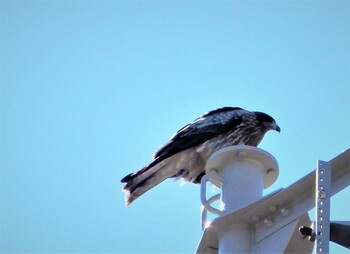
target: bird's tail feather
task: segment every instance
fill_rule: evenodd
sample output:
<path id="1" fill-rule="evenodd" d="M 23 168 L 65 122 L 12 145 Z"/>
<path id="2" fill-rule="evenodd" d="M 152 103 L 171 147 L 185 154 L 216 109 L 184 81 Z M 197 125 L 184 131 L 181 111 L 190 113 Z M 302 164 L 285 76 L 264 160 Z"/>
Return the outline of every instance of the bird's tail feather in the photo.
<path id="1" fill-rule="evenodd" d="M 150 167 L 149 166 L 145 167 L 138 171 L 134 173 L 123 178 L 121 181 L 127 183 L 122 190 L 126 192 L 125 201 L 127 206 L 131 204 L 135 200 L 150 189 L 157 185 L 163 181 L 167 178 L 171 177 L 166 169 L 166 163 L 160 163 Z"/>

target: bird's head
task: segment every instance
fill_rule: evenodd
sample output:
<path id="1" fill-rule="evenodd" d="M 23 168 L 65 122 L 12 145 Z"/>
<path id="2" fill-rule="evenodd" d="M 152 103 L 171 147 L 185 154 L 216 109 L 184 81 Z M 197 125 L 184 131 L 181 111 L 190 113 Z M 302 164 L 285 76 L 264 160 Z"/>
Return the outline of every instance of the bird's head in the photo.
<path id="1" fill-rule="evenodd" d="M 276 122 L 272 117 L 267 114 L 260 112 L 254 112 L 256 116 L 256 118 L 259 123 L 259 125 L 267 131 L 272 130 L 276 130 L 274 131 L 280 132 L 281 130 L 279 126 L 278 126 Z"/>

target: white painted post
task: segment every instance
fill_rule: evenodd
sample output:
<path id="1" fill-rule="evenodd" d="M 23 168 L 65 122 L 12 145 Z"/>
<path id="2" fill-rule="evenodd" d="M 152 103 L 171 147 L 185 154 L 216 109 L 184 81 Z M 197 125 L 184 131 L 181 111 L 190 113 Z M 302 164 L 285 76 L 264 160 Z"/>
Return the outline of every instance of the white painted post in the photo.
<path id="1" fill-rule="evenodd" d="M 271 185 L 277 179 L 278 173 L 278 164 L 272 155 L 261 149 L 255 147 L 245 146 L 235 146 L 224 148 L 213 154 L 208 160 L 206 166 L 206 172 L 217 172 L 222 180 L 221 193 L 221 200 L 223 208 L 221 216 L 225 216 L 251 204 L 259 200 L 263 197 L 263 189 Z M 252 253 L 253 239 L 253 229 L 247 224 L 242 222 L 228 225 L 218 233 L 218 253 Z"/>
<path id="2" fill-rule="evenodd" d="M 265 169 L 263 169 L 261 163 L 255 161 L 248 158 L 246 159 L 247 153 L 241 150 L 238 155 L 237 160 L 229 161 L 228 165 L 224 166 L 219 174 L 223 180 L 221 200 L 222 202 L 224 214 L 237 210 L 250 204 L 262 198 L 263 194 L 264 185 L 263 178 L 265 173 Z"/>
<path id="3" fill-rule="evenodd" d="M 250 227 L 244 223 L 236 224 L 231 225 L 227 228 L 218 233 L 218 254 L 230 254 L 237 253 L 235 254 L 248 253 L 252 253 L 253 239 L 253 233 Z"/>

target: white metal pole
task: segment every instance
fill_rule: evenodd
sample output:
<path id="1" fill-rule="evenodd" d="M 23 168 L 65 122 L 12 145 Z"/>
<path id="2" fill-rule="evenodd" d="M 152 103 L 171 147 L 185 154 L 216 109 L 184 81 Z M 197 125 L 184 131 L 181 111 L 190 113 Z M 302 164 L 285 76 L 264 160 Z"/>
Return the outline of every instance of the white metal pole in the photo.
<path id="1" fill-rule="evenodd" d="M 254 147 L 244 146 L 234 146 L 225 148 L 218 151 L 211 156 L 208 161 L 206 167 L 206 172 L 217 171 L 222 180 L 221 193 L 221 200 L 223 207 L 222 216 L 232 213 L 244 207 L 257 201 L 263 197 L 263 189 L 271 185 L 277 179 L 278 173 L 278 165 L 275 159 L 270 154 L 263 150 Z M 253 239 L 253 229 L 247 224 L 242 222 L 228 225 L 218 233 L 218 253 L 252 253 Z"/>
<path id="2" fill-rule="evenodd" d="M 241 223 L 242 224 L 235 224 L 231 225 L 227 228 L 218 233 L 218 253 L 221 254 L 243 253 L 247 254 L 248 253 L 252 253 L 253 239 L 253 232 L 249 226 L 245 224 Z"/>
<path id="3" fill-rule="evenodd" d="M 237 210 L 258 200 L 262 198 L 264 186 L 263 179 L 265 171 L 261 167 L 262 165 L 258 162 L 249 159 L 239 158 L 237 161 L 233 161 L 221 170 L 219 174 L 223 180 L 222 189 L 221 199 L 223 206 L 223 210 L 224 214 Z"/>

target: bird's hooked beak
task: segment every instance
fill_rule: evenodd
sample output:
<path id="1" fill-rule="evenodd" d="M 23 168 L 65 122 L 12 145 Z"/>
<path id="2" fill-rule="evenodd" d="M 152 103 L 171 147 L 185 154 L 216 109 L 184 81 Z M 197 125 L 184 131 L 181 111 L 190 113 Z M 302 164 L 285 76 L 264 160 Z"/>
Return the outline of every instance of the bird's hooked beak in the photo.
<path id="1" fill-rule="evenodd" d="M 278 132 L 281 132 L 281 128 L 275 123 L 274 124 L 273 129 Z"/>

